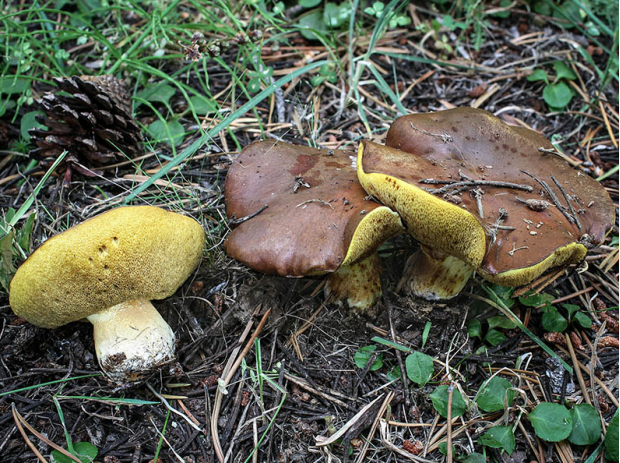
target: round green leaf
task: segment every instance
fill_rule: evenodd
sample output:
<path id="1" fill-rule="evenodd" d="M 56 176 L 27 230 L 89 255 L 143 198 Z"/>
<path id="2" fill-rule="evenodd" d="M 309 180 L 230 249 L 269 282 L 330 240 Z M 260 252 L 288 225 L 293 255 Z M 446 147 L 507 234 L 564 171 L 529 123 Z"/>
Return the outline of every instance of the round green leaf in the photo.
<path id="1" fill-rule="evenodd" d="M 98 453 L 98 448 L 88 442 L 78 442 L 73 444 L 73 454 L 83 463 L 90 463 L 94 461 Z M 74 461 L 57 450 L 53 450 L 51 453 L 52 458 L 55 463 L 74 463 Z"/>
<path id="2" fill-rule="evenodd" d="M 405 363 L 407 377 L 415 383 L 421 386 L 425 385 L 431 377 L 434 371 L 433 360 L 431 357 L 423 353 L 417 351 L 407 356 Z"/>
<path id="3" fill-rule="evenodd" d="M 517 327 L 516 323 L 508 318 L 504 316 L 494 316 L 496 317 L 491 317 L 487 320 L 489 324 L 489 329 L 499 328 L 506 329 L 513 329 Z"/>
<path id="4" fill-rule="evenodd" d="M 0 78 L 0 94 L 14 94 L 23 93 L 30 88 L 31 84 L 31 80 L 21 78 L 17 78 L 14 76 L 4 76 Z"/>
<path id="5" fill-rule="evenodd" d="M 27 140 L 30 138 L 29 130 L 34 128 L 41 129 L 47 128 L 42 124 L 41 124 L 36 120 L 36 116 L 44 113 L 40 111 L 32 111 L 23 115 L 20 124 L 20 132 L 22 137 Z"/>
<path id="6" fill-rule="evenodd" d="M 318 10 L 313 10 L 313 11 L 301 17 L 299 21 L 300 34 L 305 38 L 309 40 L 318 40 L 317 32 L 323 34 L 327 31 L 327 27 L 323 21 L 323 15 L 322 11 Z"/>
<path id="7" fill-rule="evenodd" d="M 493 448 L 503 448 L 509 455 L 513 452 L 516 446 L 515 437 L 511 427 L 507 426 L 494 426 L 478 439 L 480 444 Z"/>
<path id="8" fill-rule="evenodd" d="M 458 457 L 457 460 L 462 463 L 486 463 L 486 459 L 484 455 L 474 452 L 469 454 L 461 456 Z"/>
<path id="9" fill-rule="evenodd" d="M 512 389 L 512 384 L 507 380 L 498 376 L 495 376 L 483 384 L 476 398 L 476 402 L 479 408 L 486 412 L 492 412 L 504 410 L 504 400 L 507 396 L 507 405 L 511 406 L 516 392 Z"/>
<path id="10" fill-rule="evenodd" d="M 535 69 L 531 74 L 527 76 L 526 80 L 530 82 L 541 81 L 545 81 L 543 82 L 549 83 L 548 77 L 546 71 L 542 69 Z"/>
<path id="11" fill-rule="evenodd" d="M 320 4 L 322 0 L 299 0 L 298 4 L 304 8 L 312 8 L 319 5 Z"/>
<path id="12" fill-rule="evenodd" d="M 543 97 L 546 103 L 550 106 L 554 108 L 563 108 L 567 106 L 570 102 L 573 96 L 573 92 L 565 82 L 561 81 L 560 82 L 553 84 L 546 85 L 543 91 Z"/>
<path id="13" fill-rule="evenodd" d="M 548 306 L 547 309 L 542 318 L 542 324 L 545 330 L 552 332 L 563 332 L 567 328 L 568 324 L 567 320 L 560 314 L 556 308 L 552 306 Z"/>
<path id="14" fill-rule="evenodd" d="M 157 120 L 148 126 L 147 129 L 148 133 L 154 138 L 156 142 L 165 142 L 172 146 L 172 145 L 177 146 L 182 143 L 185 133 L 184 127 L 177 121 L 171 121 L 169 122 L 161 120 Z"/>
<path id="15" fill-rule="evenodd" d="M 499 331 L 497 330 L 489 330 L 486 335 L 484 339 L 490 344 L 495 347 L 503 342 L 507 339 L 505 335 Z"/>
<path id="16" fill-rule="evenodd" d="M 371 345 L 360 348 L 354 355 L 354 362 L 359 369 L 364 369 L 377 347 L 376 345 Z M 370 371 L 375 371 L 379 369 L 383 366 L 383 354 L 378 354 L 369 370 Z"/>
<path id="17" fill-rule="evenodd" d="M 616 463 L 619 461 L 619 420 L 618 409 L 612 419 L 607 428 L 605 439 L 605 456 L 608 461 Z"/>
<path id="18" fill-rule="evenodd" d="M 468 335 L 473 338 L 473 337 L 477 337 L 482 340 L 482 331 L 481 322 L 477 319 L 470 319 L 467 325 L 467 327 Z"/>
<path id="19" fill-rule="evenodd" d="M 554 61 L 554 66 L 556 73 L 556 80 L 563 78 L 570 80 L 574 80 L 578 78 L 577 77 L 573 70 L 563 61 Z"/>
<path id="20" fill-rule="evenodd" d="M 152 102 L 159 102 L 168 105 L 170 99 L 175 93 L 175 89 L 171 86 L 167 84 L 163 83 L 158 84 L 150 85 L 146 87 L 142 90 L 136 94 L 136 96 L 147 101 Z"/>
<path id="21" fill-rule="evenodd" d="M 197 115 L 206 115 L 217 111 L 217 106 L 215 102 L 206 98 L 206 97 L 199 95 L 195 95 L 190 98 L 191 102 Z"/>
<path id="22" fill-rule="evenodd" d="M 540 404 L 528 415 L 537 436 L 545 441 L 554 442 L 558 442 L 565 439 L 570 435 L 572 428 L 572 421 L 570 413 L 563 405 L 545 402 Z"/>
<path id="23" fill-rule="evenodd" d="M 571 433 L 568 438 L 570 442 L 576 445 L 590 445 L 595 443 L 600 439 L 602 432 L 601 422 L 598 414 L 595 408 L 591 404 L 583 403 L 574 406 L 570 411 L 573 424 Z"/>
<path id="24" fill-rule="evenodd" d="M 444 385 L 436 388 L 430 396 L 432 402 L 435 409 L 442 417 L 447 418 L 448 414 L 448 401 L 449 395 L 448 390 L 449 386 Z M 452 418 L 462 416 L 466 410 L 466 405 L 458 389 L 454 388 L 452 400 Z"/>
<path id="25" fill-rule="evenodd" d="M 574 314 L 574 320 L 582 326 L 580 327 L 586 328 L 590 328 L 592 324 L 592 321 L 589 316 L 584 313 L 580 311 Z"/>

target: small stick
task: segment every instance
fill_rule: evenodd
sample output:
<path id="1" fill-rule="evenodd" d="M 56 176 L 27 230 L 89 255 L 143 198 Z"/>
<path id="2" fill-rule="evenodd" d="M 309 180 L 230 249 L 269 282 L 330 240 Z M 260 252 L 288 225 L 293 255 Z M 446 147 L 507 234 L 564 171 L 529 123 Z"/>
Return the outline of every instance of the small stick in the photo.
<path id="1" fill-rule="evenodd" d="M 266 209 L 269 206 L 266 204 L 263 206 L 257 211 L 247 216 L 237 219 L 236 219 L 234 215 L 232 217 L 230 221 L 229 220 L 229 225 L 238 225 L 242 223 L 255 217 Z"/>
<path id="2" fill-rule="evenodd" d="M 416 131 L 437 139 L 443 142 L 444 143 L 449 143 L 453 142 L 453 140 L 452 136 L 445 132 L 442 134 L 435 134 L 428 131 L 424 129 L 420 129 L 416 127 L 410 121 L 410 125 L 412 129 Z"/>
<path id="3" fill-rule="evenodd" d="M 334 207 L 329 203 L 323 200 L 317 199 L 311 199 L 306 201 L 305 201 L 297 205 L 296 207 L 300 207 L 306 205 L 310 203 L 320 203 L 321 205 L 325 205 L 331 207 L 329 208 L 334 209 Z"/>
<path id="4" fill-rule="evenodd" d="M 474 195 L 476 202 L 480 218 L 484 219 L 484 213 L 482 201 L 482 196 L 485 192 L 479 187 L 473 190 L 472 191 L 473 196 Z"/>
<path id="5" fill-rule="evenodd" d="M 550 186 L 543 180 L 539 179 L 532 174 L 524 170 L 520 171 L 524 173 L 529 176 L 540 184 L 551 199 L 553 203 L 563 214 L 567 220 L 571 223 L 575 223 L 574 219 L 569 214 L 565 207 L 559 202 L 559 200 L 553 191 L 552 191 Z"/>
<path id="6" fill-rule="evenodd" d="M 432 190 L 432 194 L 442 194 L 447 192 L 453 189 L 458 187 L 481 186 L 503 187 L 508 188 L 516 189 L 529 192 L 533 191 L 532 187 L 528 185 L 523 185 L 500 181 L 480 180 L 470 180 L 466 181 L 453 182 L 444 187 L 438 189 Z"/>
<path id="7" fill-rule="evenodd" d="M 453 398 L 454 386 L 450 385 L 448 388 L 448 393 L 447 416 L 447 463 L 453 463 L 452 446 L 452 410 Z"/>
<path id="8" fill-rule="evenodd" d="M 513 241 L 513 248 L 510 252 L 509 250 L 508 253 L 510 256 L 513 256 L 516 251 L 520 250 L 529 249 L 529 247 L 527 246 L 523 246 L 518 248 L 517 249 L 515 244 Z"/>
<path id="9" fill-rule="evenodd" d="M 562 193 L 565 199 L 566 200 L 571 213 L 579 229 L 582 229 L 582 226 L 579 221 L 576 213 L 571 203 L 570 197 L 569 196 L 558 180 L 551 174 L 550 173 L 550 177 Z"/>

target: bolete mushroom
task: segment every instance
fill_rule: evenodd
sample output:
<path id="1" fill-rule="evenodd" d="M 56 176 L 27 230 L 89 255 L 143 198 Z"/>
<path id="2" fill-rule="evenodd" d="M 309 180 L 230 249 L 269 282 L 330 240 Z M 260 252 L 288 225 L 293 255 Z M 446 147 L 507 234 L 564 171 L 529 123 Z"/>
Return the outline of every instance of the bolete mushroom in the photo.
<path id="1" fill-rule="evenodd" d="M 588 246 L 601 243 L 614 224 L 614 205 L 604 188 L 592 178 L 570 166 L 543 136 L 529 129 L 510 126 L 486 111 L 469 108 L 459 108 L 440 112 L 405 116 L 396 120 L 387 134 L 386 147 L 363 141 L 359 148 L 357 165 L 360 182 L 367 192 L 375 196 L 384 204 L 400 213 L 408 231 L 422 246 L 420 253 L 412 259 L 411 291 L 426 298 L 448 298 L 457 295 L 475 269 L 488 281 L 507 286 L 525 285 L 550 268 L 579 262 L 585 257 Z"/>
<path id="2" fill-rule="evenodd" d="M 380 294 L 379 259 L 376 250 L 385 240 L 404 230 L 398 214 L 370 199 L 359 184 L 354 166 L 355 154 L 337 150 L 322 150 L 279 142 L 266 141 L 252 144 L 245 148 L 232 165 L 227 175 L 225 187 L 226 212 L 233 228 L 224 246 L 228 255 L 254 269 L 264 273 L 289 277 L 330 274 L 325 290 L 337 300 L 347 300 L 349 306 L 365 309 L 372 306 Z"/>
<path id="3" fill-rule="evenodd" d="M 174 357 L 175 337 L 173 331 L 149 301 L 170 297 L 197 267 L 201 259 L 205 242 L 204 232 L 200 224 L 192 218 L 151 206 L 129 206 L 114 209 L 94 217 L 47 240 L 20 266 L 10 284 L 10 305 L 15 313 L 35 325 L 45 328 L 55 328 L 86 317 L 94 326 L 95 347 L 100 366 L 112 381 L 121 382 L 136 380 L 156 366 Z"/>

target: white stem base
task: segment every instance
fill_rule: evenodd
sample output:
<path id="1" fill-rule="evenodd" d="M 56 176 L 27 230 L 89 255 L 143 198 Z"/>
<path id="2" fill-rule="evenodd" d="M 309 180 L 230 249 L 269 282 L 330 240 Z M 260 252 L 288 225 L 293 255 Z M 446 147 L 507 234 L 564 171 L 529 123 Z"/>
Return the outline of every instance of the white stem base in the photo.
<path id="1" fill-rule="evenodd" d="M 175 337 L 172 330 L 149 300 L 135 300 L 119 304 L 99 313 L 88 316 L 88 320 L 94 325 L 94 337 L 96 351 L 99 363 L 102 369 L 111 380 L 120 383 L 137 380 L 158 366 L 174 357 Z"/>
<path id="2" fill-rule="evenodd" d="M 444 255 L 440 256 L 432 256 L 422 248 L 409 258 L 406 264 L 402 282 L 399 286 L 403 286 L 407 292 L 429 300 L 440 300 L 453 298 L 459 294 L 473 273 L 475 269 L 458 258 Z"/>
<path id="3" fill-rule="evenodd" d="M 371 256 L 355 264 L 341 267 L 336 272 L 329 275 L 325 287 L 325 292 L 326 296 L 332 296 L 336 303 L 346 300 L 349 306 L 364 311 L 373 307 L 381 296 L 381 288 L 380 277 L 381 265 L 378 253 L 373 253 Z"/>

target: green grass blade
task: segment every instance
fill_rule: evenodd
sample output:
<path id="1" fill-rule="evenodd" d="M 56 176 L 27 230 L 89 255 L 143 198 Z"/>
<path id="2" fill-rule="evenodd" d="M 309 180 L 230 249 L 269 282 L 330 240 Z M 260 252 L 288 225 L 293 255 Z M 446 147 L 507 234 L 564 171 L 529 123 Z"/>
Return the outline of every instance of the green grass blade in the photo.
<path id="1" fill-rule="evenodd" d="M 619 171 L 620 165 L 619 166 L 618 164 L 614 166 L 609 170 L 602 175 L 595 179 L 598 181 L 601 181 L 606 179 L 614 174 Z"/>
<path id="2" fill-rule="evenodd" d="M 383 93 L 387 94 L 402 115 L 406 115 L 410 112 L 405 109 L 400 100 L 397 96 L 391 89 L 387 83 L 371 62 L 362 61 L 359 65 L 364 64 L 371 72 L 375 78 L 377 82 L 377 86 Z"/>
<path id="3" fill-rule="evenodd" d="M 145 182 L 140 185 L 131 193 L 127 197 L 123 202 L 127 204 L 143 191 L 148 188 L 156 181 L 161 178 L 192 155 L 209 140 L 222 130 L 226 128 L 239 117 L 259 104 L 259 103 L 272 94 L 279 88 L 311 70 L 331 62 L 327 60 L 322 60 L 305 66 L 285 76 L 269 86 L 224 119 L 204 134 L 197 140 L 184 150 Z"/>
<path id="4" fill-rule="evenodd" d="M 100 372 L 95 374 L 77 376 L 43 383 L 25 387 L 12 390 L 0 393 L 0 397 L 39 388 L 55 384 L 64 383 L 69 381 L 81 379 L 86 378 L 103 376 Z"/>

